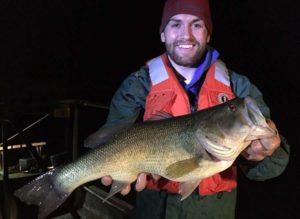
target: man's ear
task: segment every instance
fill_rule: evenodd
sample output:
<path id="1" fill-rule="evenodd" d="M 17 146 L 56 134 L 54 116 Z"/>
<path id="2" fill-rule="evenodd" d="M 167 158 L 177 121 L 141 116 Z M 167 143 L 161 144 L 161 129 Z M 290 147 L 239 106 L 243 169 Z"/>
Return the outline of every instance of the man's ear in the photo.
<path id="1" fill-rule="evenodd" d="M 210 41 L 210 35 L 208 35 L 207 38 L 207 43 L 211 42 Z"/>
<path id="2" fill-rule="evenodd" d="M 160 35 L 161 41 L 161 42 L 165 43 L 165 36 L 163 31 Z"/>

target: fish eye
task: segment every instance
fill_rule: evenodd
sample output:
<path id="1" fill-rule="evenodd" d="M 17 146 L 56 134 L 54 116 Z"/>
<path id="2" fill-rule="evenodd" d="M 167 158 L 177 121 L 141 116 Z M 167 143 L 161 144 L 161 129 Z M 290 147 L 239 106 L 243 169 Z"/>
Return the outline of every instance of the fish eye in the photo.
<path id="1" fill-rule="evenodd" d="M 231 104 L 230 103 L 229 108 L 232 112 L 236 112 L 237 110 L 237 106 L 233 104 Z"/>

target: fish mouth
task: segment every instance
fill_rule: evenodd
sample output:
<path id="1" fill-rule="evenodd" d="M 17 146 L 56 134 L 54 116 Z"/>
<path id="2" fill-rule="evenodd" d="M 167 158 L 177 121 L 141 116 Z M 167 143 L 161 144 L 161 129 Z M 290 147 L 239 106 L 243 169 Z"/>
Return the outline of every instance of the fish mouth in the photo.
<path id="1" fill-rule="evenodd" d="M 249 134 L 246 138 L 245 140 L 247 141 L 251 141 L 257 139 L 275 136 L 277 133 L 277 131 L 273 129 L 268 125 L 264 116 L 263 116 L 256 103 L 253 98 L 247 97 L 245 99 L 245 105 L 246 105 L 244 113 L 245 114 L 245 118 L 250 129 L 251 130 Z"/>
<path id="2" fill-rule="evenodd" d="M 240 120 L 242 122 L 241 126 L 246 128 L 242 128 L 239 132 L 241 137 L 236 138 L 236 144 L 233 139 L 230 144 L 228 141 L 227 143 L 219 144 L 208 137 L 200 134 L 198 139 L 211 159 L 216 160 L 232 160 L 254 140 L 263 138 L 272 137 L 276 135 L 277 131 L 271 128 L 267 123 L 265 118 L 258 107 L 254 99 L 247 97 L 244 99 Z M 224 136 L 228 136 L 233 135 L 225 129 L 225 131 L 220 124 L 219 130 L 223 133 Z M 234 139 L 234 136 L 230 136 Z"/>
<path id="3" fill-rule="evenodd" d="M 261 125 L 262 122 L 260 122 L 265 120 L 265 119 L 258 107 L 256 103 L 252 98 L 248 97 L 245 98 L 245 103 L 247 112 L 247 116 L 245 116 L 245 118 L 249 118 L 248 125 L 250 126 L 257 125 Z"/>

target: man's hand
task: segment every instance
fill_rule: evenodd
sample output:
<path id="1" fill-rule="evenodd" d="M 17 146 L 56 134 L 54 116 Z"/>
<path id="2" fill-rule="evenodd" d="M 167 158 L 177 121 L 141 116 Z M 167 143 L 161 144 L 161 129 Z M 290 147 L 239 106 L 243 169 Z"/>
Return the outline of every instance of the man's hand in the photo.
<path id="1" fill-rule="evenodd" d="M 147 179 L 147 174 L 145 173 L 140 173 L 137 177 L 135 186 L 135 190 L 138 191 L 138 192 L 143 190 L 144 188 L 145 190 Z M 112 178 L 109 176 L 103 176 L 101 180 L 102 184 L 108 186 L 112 184 Z M 130 191 L 131 190 L 131 186 L 129 183 L 120 193 L 123 195 L 127 195 Z M 152 174 L 152 177 L 157 180 L 159 179 L 159 176 L 157 175 Z"/>
<path id="2" fill-rule="evenodd" d="M 273 121 L 269 120 L 267 120 L 268 125 L 277 132 L 276 136 L 268 138 L 256 140 L 252 141 L 251 144 L 240 154 L 248 160 L 255 161 L 259 161 L 263 160 L 266 156 L 271 156 L 275 150 L 279 147 L 281 142 L 277 128 Z"/>

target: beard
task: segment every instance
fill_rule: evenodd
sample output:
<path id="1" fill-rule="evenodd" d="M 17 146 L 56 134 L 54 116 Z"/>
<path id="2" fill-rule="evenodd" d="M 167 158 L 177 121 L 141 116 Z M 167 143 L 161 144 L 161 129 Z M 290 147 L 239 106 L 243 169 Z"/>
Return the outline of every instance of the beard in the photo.
<path id="1" fill-rule="evenodd" d="M 206 52 L 206 48 L 207 44 L 201 44 L 197 42 L 193 42 L 197 48 L 192 54 L 182 55 L 183 54 L 178 54 L 175 49 L 177 44 L 178 46 L 179 42 L 175 42 L 173 43 L 166 43 L 165 45 L 167 53 L 176 64 L 186 67 L 196 67 L 200 64 L 204 54 Z"/>

